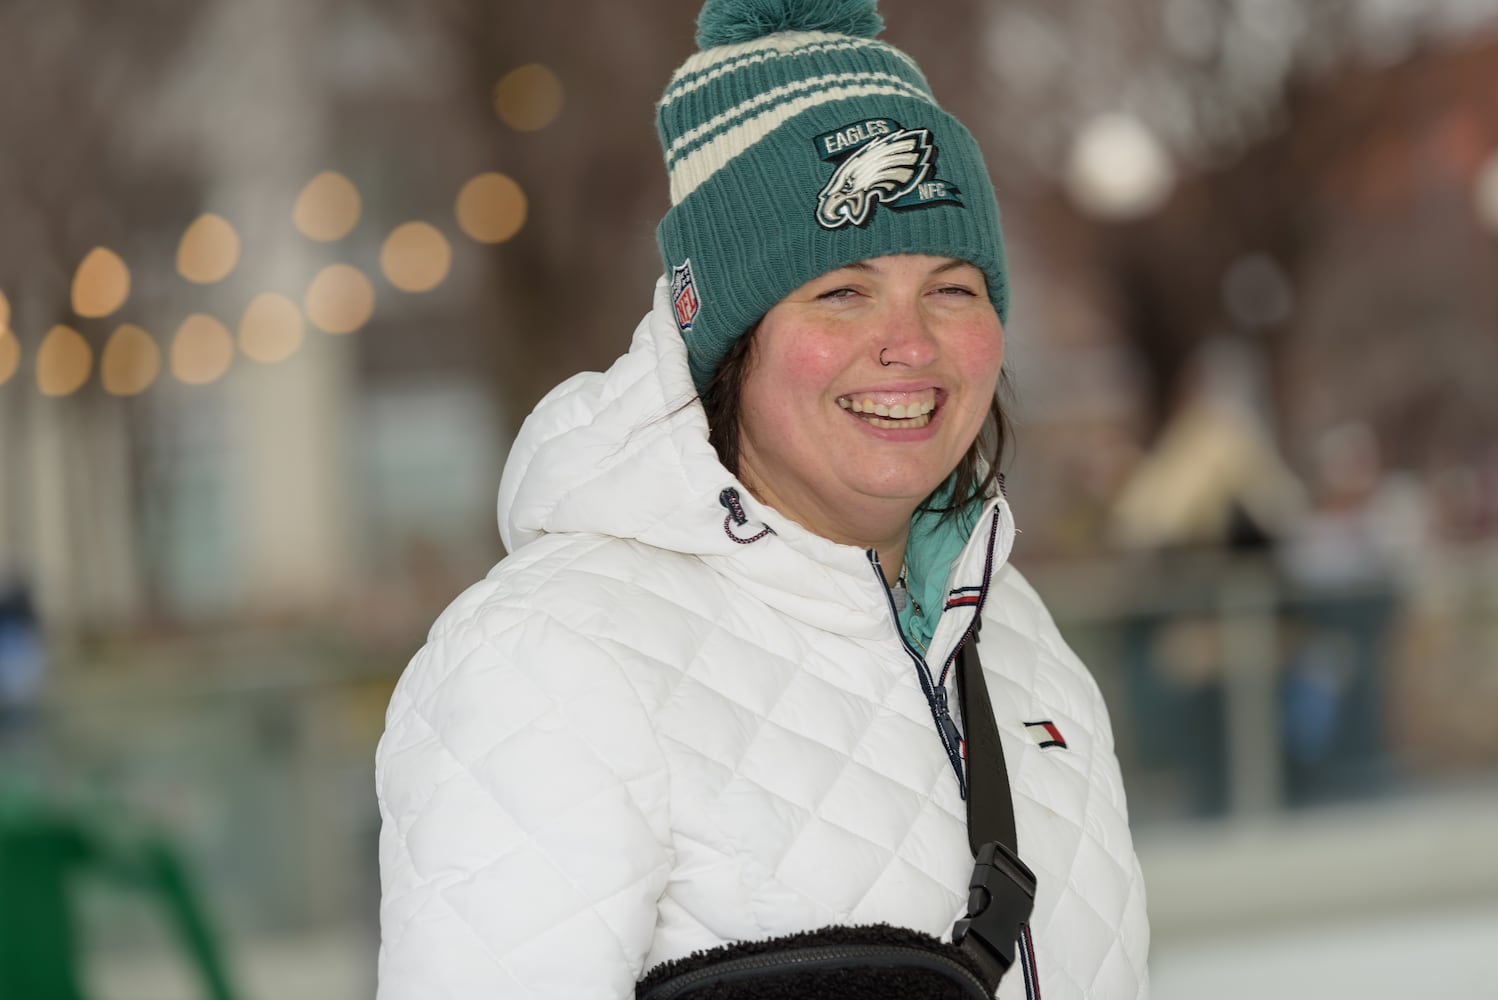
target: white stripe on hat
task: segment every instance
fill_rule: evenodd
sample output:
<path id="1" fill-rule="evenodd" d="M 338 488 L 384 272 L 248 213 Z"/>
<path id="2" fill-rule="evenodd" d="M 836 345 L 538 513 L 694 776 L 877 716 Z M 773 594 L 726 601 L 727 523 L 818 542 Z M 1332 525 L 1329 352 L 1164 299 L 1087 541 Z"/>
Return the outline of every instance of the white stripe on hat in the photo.
<path id="1" fill-rule="evenodd" d="M 760 93 L 750 99 L 724 111 L 678 136 L 667 150 L 666 157 L 668 164 L 685 148 L 697 140 L 722 128 L 735 119 L 740 118 L 759 107 L 799 92 L 837 85 L 883 82 L 894 85 L 910 95 L 929 102 L 929 95 L 902 78 L 887 72 L 868 71 L 833 74 L 799 79 Z"/>
<path id="2" fill-rule="evenodd" d="M 838 50 L 876 47 L 903 61 L 919 74 L 919 67 L 906 53 L 876 40 L 817 32 L 805 33 L 781 33 L 740 45 L 722 46 L 700 52 L 689 59 L 675 74 L 659 106 L 664 108 L 677 99 L 727 74 L 757 63 L 772 59 L 798 57 L 813 53 L 819 54 Z M 711 71 L 678 84 L 676 81 L 709 68 L 714 66 Z"/>
<path id="3" fill-rule="evenodd" d="M 670 171 L 670 195 L 673 206 L 679 204 L 718 171 L 792 117 L 819 105 L 845 99 L 878 95 L 914 97 L 930 103 L 929 96 L 902 81 L 899 86 L 882 83 L 843 87 L 802 96 L 774 107 L 726 131 L 685 156 Z"/>

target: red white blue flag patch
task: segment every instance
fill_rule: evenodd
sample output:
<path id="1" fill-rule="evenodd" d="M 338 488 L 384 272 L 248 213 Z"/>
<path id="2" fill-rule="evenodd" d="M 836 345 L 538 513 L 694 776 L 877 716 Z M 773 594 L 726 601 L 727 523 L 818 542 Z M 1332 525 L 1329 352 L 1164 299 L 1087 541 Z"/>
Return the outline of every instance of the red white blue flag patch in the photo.
<path id="1" fill-rule="evenodd" d="M 1042 748 L 1056 748 L 1067 749 L 1068 745 L 1063 735 L 1055 723 L 1049 720 L 1025 723 L 1026 728 L 1032 739 Z"/>

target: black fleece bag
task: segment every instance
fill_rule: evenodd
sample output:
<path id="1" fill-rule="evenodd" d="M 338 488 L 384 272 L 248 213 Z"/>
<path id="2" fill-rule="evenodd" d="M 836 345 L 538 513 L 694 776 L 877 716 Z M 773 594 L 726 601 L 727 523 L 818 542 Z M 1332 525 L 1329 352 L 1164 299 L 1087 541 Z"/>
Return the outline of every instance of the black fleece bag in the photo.
<path id="1" fill-rule="evenodd" d="M 840 925 L 761 941 L 730 944 L 661 964 L 636 985 L 637 1000 L 992 1000 L 1001 978 L 1014 961 L 1020 930 L 1028 922 L 1035 894 L 1035 877 L 1015 854 L 1016 835 L 1007 772 L 981 667 L 968 668 L 966 648 L 958 653 L 958 681 L 967 733 L 969 838 L 976 859 L 966 917 L 953 926 L 953 943 L 913 930 L 885 925 Z M 976 648 L 977 630 L 971 634 L 971 645 Z"/>

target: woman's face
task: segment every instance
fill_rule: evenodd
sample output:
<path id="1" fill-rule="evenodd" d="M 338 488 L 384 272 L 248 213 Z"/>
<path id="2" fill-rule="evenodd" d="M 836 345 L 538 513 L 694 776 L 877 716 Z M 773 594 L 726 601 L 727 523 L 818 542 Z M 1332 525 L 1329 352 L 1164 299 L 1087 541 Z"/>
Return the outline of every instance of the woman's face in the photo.
<path id="1" fill-rule="evenodd" d="M 918 504 L 949 476 L 982 427 L 995 392 L 1003 355 L 1003 333 L 981 271 L 966 262 L 920 255 L 873 258 L 823 275 L 793 291 L 767 313 L 756 331 L 740 402 L 740 476 L 757 497 L 822 536 L 850 542 L 850 524 L 906 520 Z"/>

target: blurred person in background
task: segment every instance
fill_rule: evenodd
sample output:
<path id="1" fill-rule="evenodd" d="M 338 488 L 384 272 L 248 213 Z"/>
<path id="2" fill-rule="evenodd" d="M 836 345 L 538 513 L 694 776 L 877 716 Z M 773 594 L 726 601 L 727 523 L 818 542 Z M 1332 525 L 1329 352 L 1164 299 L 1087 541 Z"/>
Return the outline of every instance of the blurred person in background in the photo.
<path id="1" fill-rule="evenodd" d="M 8 765 L 7 757 L 24 752 L 32 739 L 39 714 L 47 669 L 47 655 L 40 624 L 27 586 L 17 577 L 7 578 L 0 574 L 0 764 Z"/>
<path id="2" fill-rule="evenodd" d="M 1419 555 L 1421 512 L 1385 471 L 1376 436 L 1368 425 L 1356 421 L 1332 428 L 1314 442 L 1310 508 L 1281 546 L 1281 558 L 1294 593 L 1290 611 L 1296 627 L 1282 686 L 1288 797 L 1296 804 L 1346 796 L 1376 786 L 1389 778 L 1385 724 L 1387 649 L 1399 612 L 1396 574 Z"/>
<path id="3" fill-rule="evenodd" d="M 1147 994 L 1148 923 L 1107 712 L 1095 682 L 1067 646 L 1034 591 L 1006 561 L 1016 528 L 998 482 L 1005 434 L 997 400 L 1009 291 L 997 208 L 980 152 L 967 130 L 937 105 L 921 72 L 905 54 L 874 39 L 882 27 L 872 0 L 709 2 L 698 19 L 698 52 L 675 73 L 657 109 L 673 201 L 657 232 L 665 273 L 628 352 L 606 372 L 575 375 L 541 401 L 514 443 L 500 487 L 501 530 L 509 556 L 441 615 L 393 694 L 376 766 L 382 818 L 380 1000 L 450 997 L 624 998 L 647 970 L 705 949 L 834 925 L 886 923 L 946 938 L 968 900 L 967 771 L 952 663 L 982 623 L 980 658 L 1008 767 L 1020 856 L 1038 877 L 1034 910 L 1000 997 L 1133 998 Z"/>

